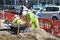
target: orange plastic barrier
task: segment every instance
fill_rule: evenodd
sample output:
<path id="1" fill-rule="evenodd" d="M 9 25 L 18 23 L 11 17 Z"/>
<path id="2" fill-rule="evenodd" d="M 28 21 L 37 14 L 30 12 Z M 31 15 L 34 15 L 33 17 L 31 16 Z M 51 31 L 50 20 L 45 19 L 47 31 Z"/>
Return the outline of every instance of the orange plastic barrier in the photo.
<path id="1" fill-rule="evenodd" d="M 4 19 L 8 19 L 9 14 L 8 13 L 4 13 Z"/>
<path id="2" fill-rule="evenodd" d="M 59 33 L 60 33 L 60 20 L 55 20 L 54 23 L 54 28 L 53 26 L 54 32 L 53 34 L 55 35 Z"/>
<path id="3" fill-rule="evenodd" d="M 39 22 L 39 24 L 40 28 L 44 29 L 44 23 L 42 18 L 38 18 Z"/>
<path id="4" fill-rule="evenodd" d="M 38 18 L 40 27 L 41 28 L 45 30 L 50 33 L 52 32 L 53 26 L 53 21 L 51 19 L 45 18 Z"/>
<path id="5" fill-rule="evenodd" d="M 2 12 L 1 14 L 0 12 L 0 18 L 4 17 L 3 16 Z"/>
<path id="6" fill-rule="evenodd" d="M 8 17 L 9 15 L 8 20 L 12 22 L 14 17 L 14 14 L 9 14 Z"/>

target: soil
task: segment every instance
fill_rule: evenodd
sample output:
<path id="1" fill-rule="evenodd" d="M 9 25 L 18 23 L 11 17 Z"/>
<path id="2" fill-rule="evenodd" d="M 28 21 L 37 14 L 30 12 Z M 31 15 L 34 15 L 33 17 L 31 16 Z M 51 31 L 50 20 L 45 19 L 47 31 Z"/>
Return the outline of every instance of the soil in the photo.
<path id="1" fill-rule="evenodd" d="M 12 34 L 6 31 L 0 31 L 0 40 L 60 40 L 60 38 L 59 38 L 56 36 L 52 35 L 48 33 L 42 29 L 36 29 L 32 30 L 26 33 L 21 33 L 17 35 Z"/>

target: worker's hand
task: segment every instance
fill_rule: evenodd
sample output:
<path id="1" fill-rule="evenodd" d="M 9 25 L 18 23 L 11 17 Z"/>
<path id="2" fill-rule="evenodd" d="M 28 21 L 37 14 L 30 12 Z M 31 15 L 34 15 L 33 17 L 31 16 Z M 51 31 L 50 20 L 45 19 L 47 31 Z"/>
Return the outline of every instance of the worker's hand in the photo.
<path id="1" fill-rule="evenodd" d="M 26 20 L 26 24 L 29 25 L 30 25 L 30 21 L 28 20 Z"/>

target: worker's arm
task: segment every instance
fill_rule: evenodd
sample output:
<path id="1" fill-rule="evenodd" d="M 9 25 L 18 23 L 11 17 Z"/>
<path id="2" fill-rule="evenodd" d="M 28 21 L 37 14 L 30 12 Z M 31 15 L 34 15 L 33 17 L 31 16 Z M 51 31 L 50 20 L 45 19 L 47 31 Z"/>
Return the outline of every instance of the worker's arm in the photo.
<path id="1" fill-rule="evenodd" d="M 13 19 L 12 23 L 17 23 L 17 19 L 15 17 L 14 20 Z"/>
<path id="2" fill-rule="evenodd" d="M 21 20 L 19 20 L 18 19 L 17 24 L 25 24 L 25 21 Z"/>

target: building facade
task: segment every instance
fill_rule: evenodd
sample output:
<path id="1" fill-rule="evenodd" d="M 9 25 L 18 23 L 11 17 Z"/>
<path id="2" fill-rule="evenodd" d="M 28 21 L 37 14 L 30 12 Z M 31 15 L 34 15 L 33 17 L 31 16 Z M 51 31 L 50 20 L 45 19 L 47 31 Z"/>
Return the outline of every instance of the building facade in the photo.
<path id="1" fill-rule="evenodd" d="M 23 5 L 21 4 L 26 5 L 31 5 L 31 6 L 35 4 L 49 4 L 60 5 L 60 0 L 0 0 L 0 5 Z"/>

